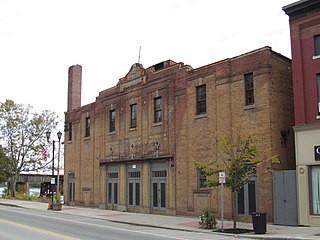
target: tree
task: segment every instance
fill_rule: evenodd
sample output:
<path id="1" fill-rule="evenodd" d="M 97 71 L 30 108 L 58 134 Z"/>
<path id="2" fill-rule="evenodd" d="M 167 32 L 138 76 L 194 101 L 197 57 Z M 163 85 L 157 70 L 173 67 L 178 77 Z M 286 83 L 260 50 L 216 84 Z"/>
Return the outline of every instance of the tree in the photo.
<path id="1" fill-rule="evenodd" d="M 245 122 L 243 118 L 239 124 L 239 125 L 231 129 L 231 133 L 222 132 L 218 132 L 219 159 L 215 159 L 207 164 L 198 162 L 195 163 L 197 169 L 202 171 L 204 175 L 209 176 L 206 183 L 208 187 L 214 187 L 219 185 L 218 176 L 219 172 L 225 172 L 226 174 L 225 186 L 231 190 L 232 194 L 232 202 L 233 228 L 236 229 L 236 197 L 238 192 L 249 182 L 250 178 L 256 175 L 259 168 L 265 171 L 271 171 L 272 165 L 279 162 L 277 156 L 272 156 L 270 149 L 262 149 L 258 147 L 262 140 L 261 135 L 258 128 L 250 129 L 245 127 Z"/>
<path id="2" fill-rule="evenodd" d="M 0 144 L 0 170 L 1 168 L 0 175 L 0 182 L 3 182 L 7 181 L 11 171 L 10 170 L 9 159 L 6 154 L 5 152 L 5 148 L 4 150 Z"/>
<path id="3" fill-rule="evenodd" d="M 41 113 L 37 113 L 30 105 L 17 104 L 11 100 L 6 100 L 5 102 L 0 104 L 0 134 L 2 141 L 1 143 L 6 150 L 11 170 L 10 175 L 9 173 L 11 196 L 15 197 L 15 187 L 17 179 L 21 172 L 35 171 L 44 168 L 48 163 L 43 162 L 42 157 L 43 149 L 46 149 L 47 143 L 45 132 L 54 130 L 58 123 L 58 117 L 55 113 L 48 110 L 42 111 Z"/>

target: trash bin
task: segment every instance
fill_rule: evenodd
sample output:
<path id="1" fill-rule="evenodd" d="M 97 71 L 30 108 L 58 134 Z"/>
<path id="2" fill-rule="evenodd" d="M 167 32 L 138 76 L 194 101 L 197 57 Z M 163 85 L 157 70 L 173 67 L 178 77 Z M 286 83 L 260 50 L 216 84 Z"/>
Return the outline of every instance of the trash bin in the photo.
<path id="1" fill-rule="evenodd" d="M 266 232 L 266 213 L 256 212 L 254 213 L 252 213 L 252 215 L 253 229 L 255 234 L 265 234 Z"/>

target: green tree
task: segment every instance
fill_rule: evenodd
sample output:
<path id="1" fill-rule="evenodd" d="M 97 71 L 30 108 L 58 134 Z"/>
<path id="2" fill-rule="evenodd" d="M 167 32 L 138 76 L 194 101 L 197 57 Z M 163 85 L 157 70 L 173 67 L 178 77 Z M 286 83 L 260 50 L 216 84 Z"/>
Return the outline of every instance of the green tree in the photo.
<path id="1" fill-rule="evenodd" d="M 5 148 L 4 150 L 0 144 L 0 167 L 1 171 L 0 172 L 0 182 L 5 182 L 7 181 L 11 171 L 10 170 L 9 159 L 6 154 L 5 152 Z"/>
<path id="2" fill-rule="evenodd" d="M 217 135 L 219 148 L 218 151 L 220 157 L 206 164 L 198 162 L 195 163 L 197 169 L 202 171 L 207 176 L 209 176 L 206 183 L 208 187 L 214 187 L 220 185 L 219 183 L 218 176 L 219 172 L 225 172 L 226 175 L 225 186 L 231 190 L 232 196 L 233 228 L 236 229 L 236 198 L 237 194 L 249 181 L 251 177 L 256 176 L 256 174 L 259 169 L 265 171 L 271 171 L 272 165 L 273 164 L 279 163 L 278 157 L 271 154 L 271 149 L 263 148 L 265 149 L 259 148 L 259 144 L 261 144 L 262 139 L 258 128 L 245 128 L 245 122 L 242 118 L 238 126 L 234 127 L 229 133 L 219 131 Z"/>
<path id="3" fill-rule="evenodd" d="M 43 161 L 42 156 L 43 148 L 48 145 L 45 133 L 47 131 L 51 131 L 55 129 L 58 123 L 58 117 L 55 113 L 48 110 L 42 111 L 41 113 L 37 113 L 30 105 L 17 104 L 11 100 L 6 100 L 5 102 L 0 104 L 0 128 L 1 144 L 6 150 L 11 172 L 9 173 L 11 197 L 15 197 L 15 187 L 17 179 L 21 172 L 35 171 L 44 168 L 48 163 Z"/>

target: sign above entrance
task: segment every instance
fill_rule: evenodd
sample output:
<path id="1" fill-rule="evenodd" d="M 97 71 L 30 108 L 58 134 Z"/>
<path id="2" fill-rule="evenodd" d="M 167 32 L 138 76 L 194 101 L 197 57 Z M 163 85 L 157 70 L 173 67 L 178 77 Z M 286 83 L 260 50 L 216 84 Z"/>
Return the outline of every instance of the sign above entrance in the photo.
<path id="1" fill-rule="evenodd" d="M 314 150 L 315 158 L 316 161 L 320 161 L 320 146 L 314 146 Z"/>

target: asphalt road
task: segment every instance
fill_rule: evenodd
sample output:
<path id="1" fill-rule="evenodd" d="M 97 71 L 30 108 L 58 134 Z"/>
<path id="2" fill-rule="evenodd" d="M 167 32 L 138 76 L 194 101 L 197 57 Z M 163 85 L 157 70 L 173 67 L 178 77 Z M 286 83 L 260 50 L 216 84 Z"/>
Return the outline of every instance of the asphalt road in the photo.
<path id="1" fill-rule="evenodd" d="M 20 208 L 5 206 L 0 206 L 0 239 L 3 240 L 58 240 L 62 239 L 73 240 L 114 240 L 132 240 L 136 239 L 143 240 L 151 239 L 155 240 L 172 239 L 200 240 L 207 239 L 234 239 L 234 236 L 229 236 L 215 235 L 211 233 L 205 233 L 181 231 L 163 229 L 110 222 L 110 221 L 96 219 L 56 213 L 49 211 L 45 212 L 29 209 Z"/>

